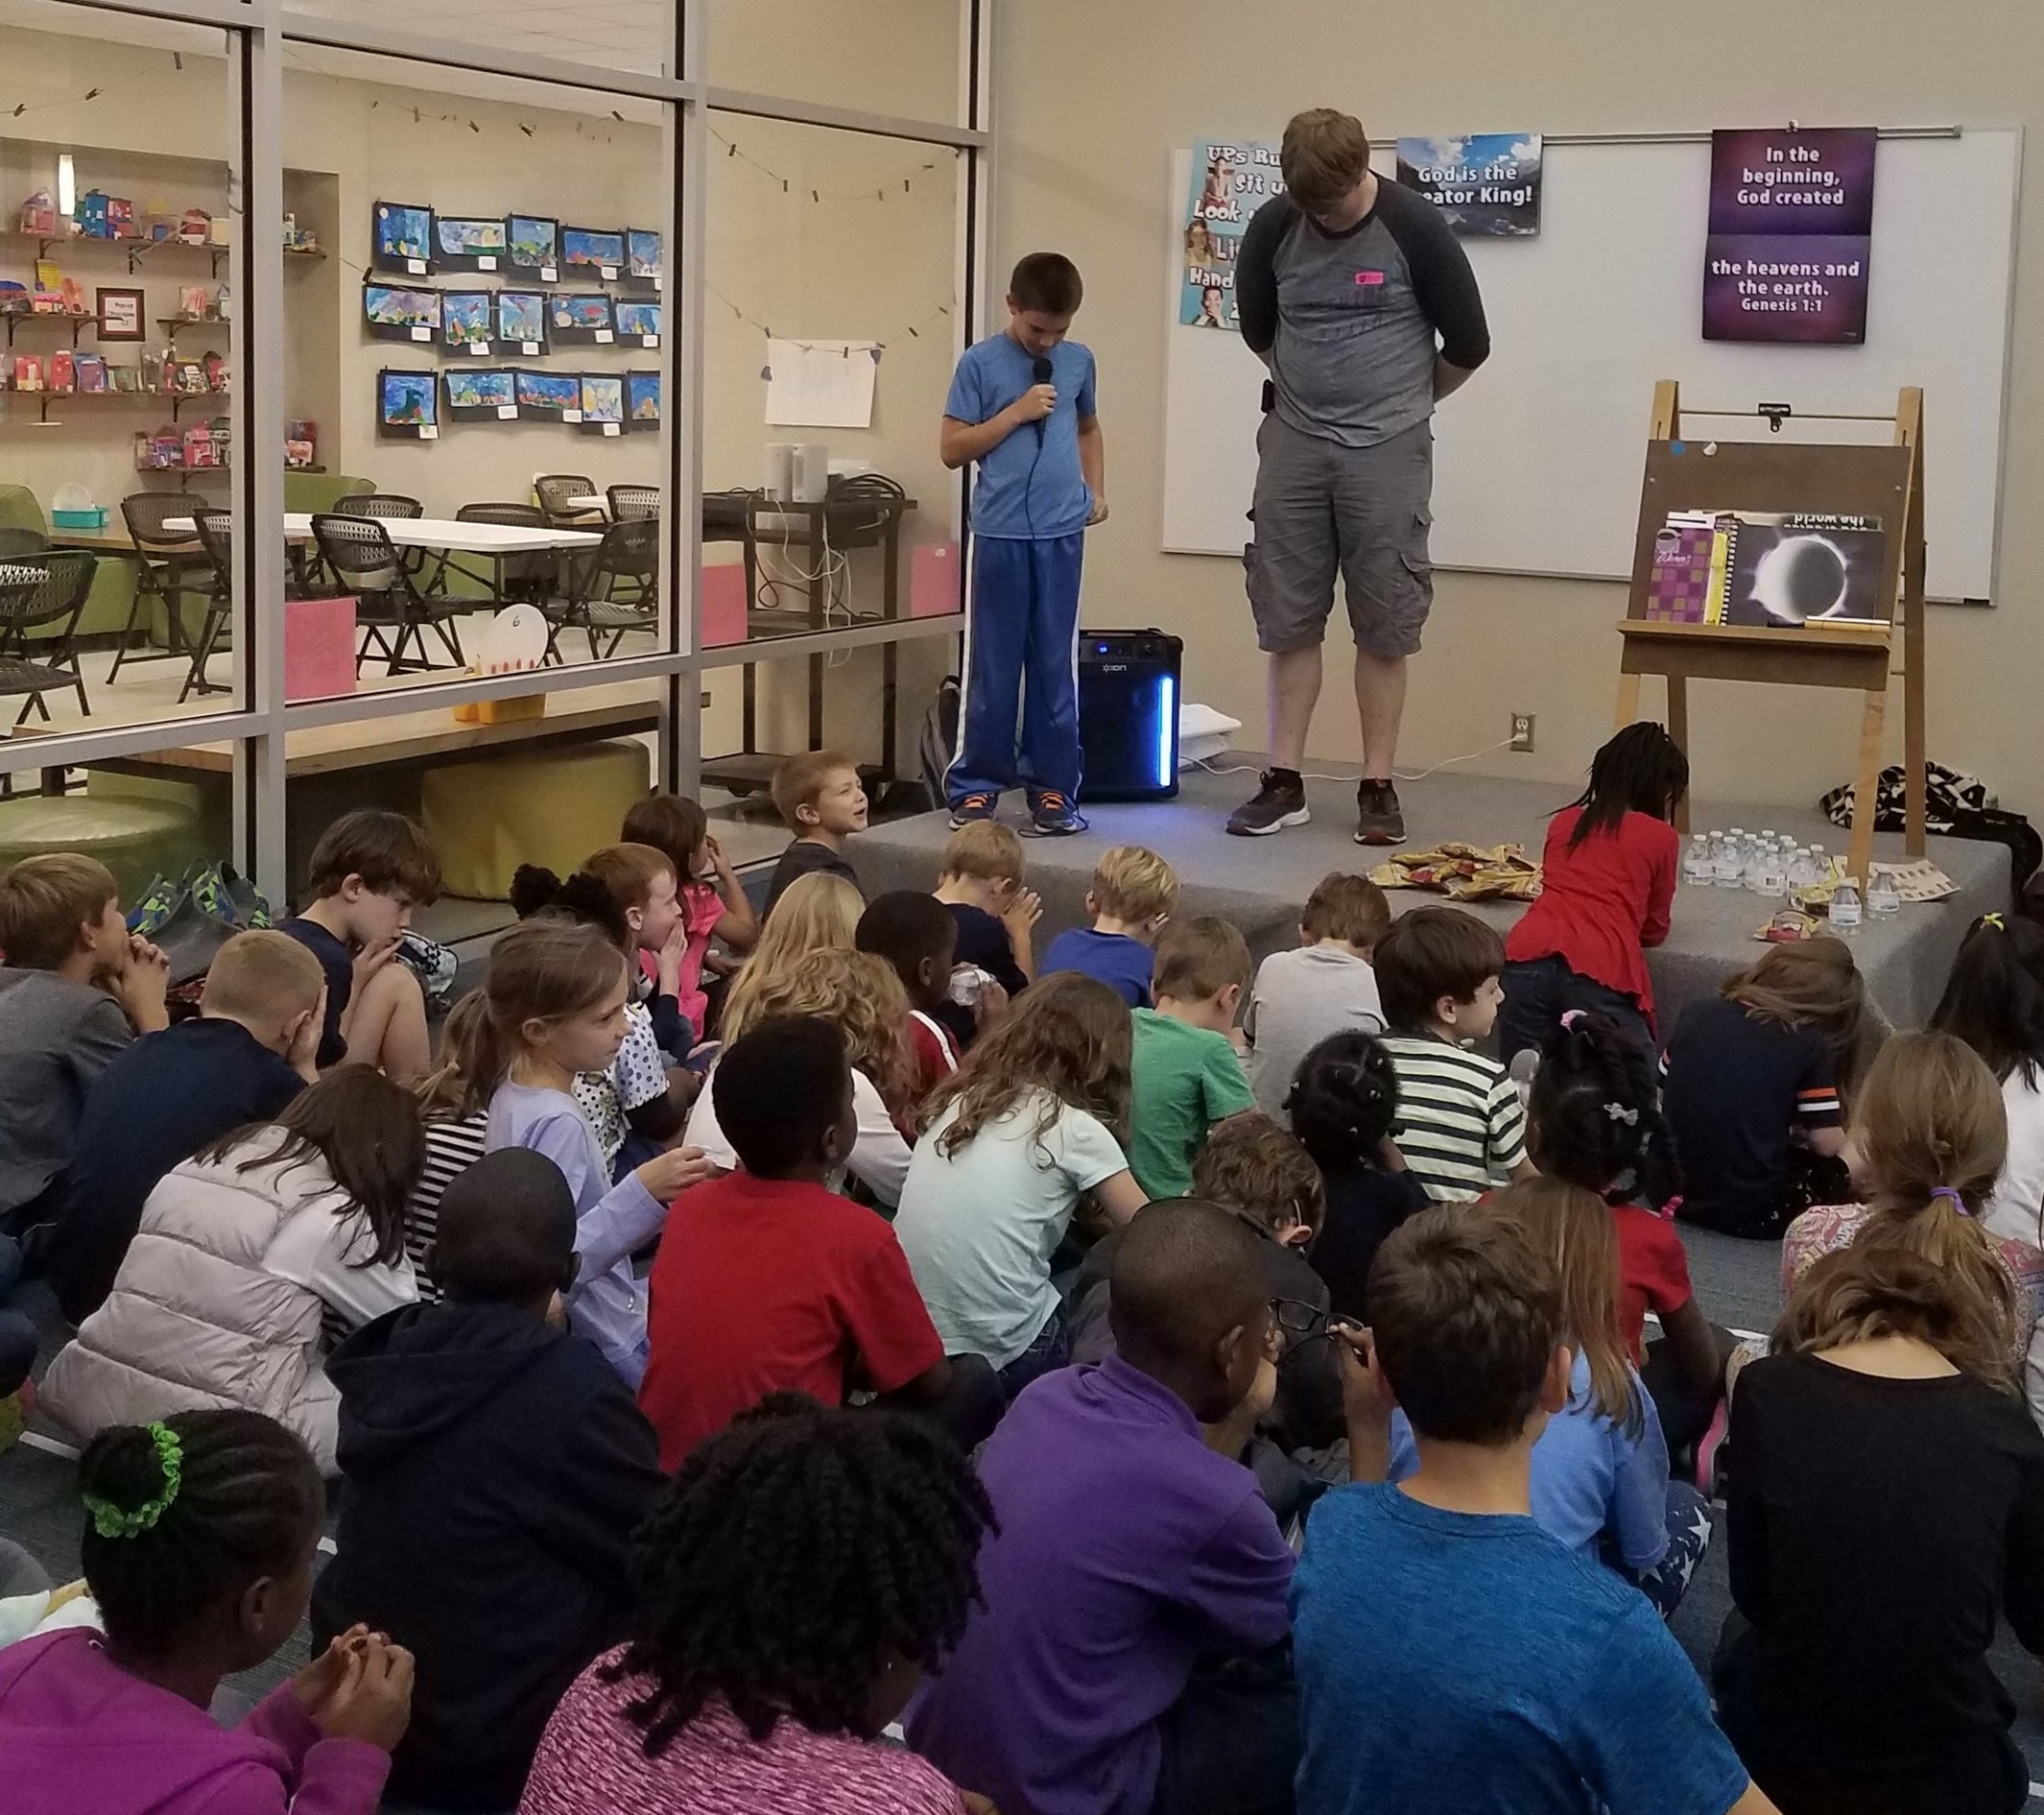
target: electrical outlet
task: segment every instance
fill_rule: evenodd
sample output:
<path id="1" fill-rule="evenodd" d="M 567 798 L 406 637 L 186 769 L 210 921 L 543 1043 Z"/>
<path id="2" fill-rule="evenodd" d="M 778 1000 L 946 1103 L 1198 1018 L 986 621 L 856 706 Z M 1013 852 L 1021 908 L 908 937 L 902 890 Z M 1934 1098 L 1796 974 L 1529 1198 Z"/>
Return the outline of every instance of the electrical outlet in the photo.
<path id="1" fill-rule="evenodd" d="M 1513 712 L 1510 721 L 1510 751 L 1518 752 L 1532 752 L 1534 749 L 1535 715 L 1529 712 Z"/>

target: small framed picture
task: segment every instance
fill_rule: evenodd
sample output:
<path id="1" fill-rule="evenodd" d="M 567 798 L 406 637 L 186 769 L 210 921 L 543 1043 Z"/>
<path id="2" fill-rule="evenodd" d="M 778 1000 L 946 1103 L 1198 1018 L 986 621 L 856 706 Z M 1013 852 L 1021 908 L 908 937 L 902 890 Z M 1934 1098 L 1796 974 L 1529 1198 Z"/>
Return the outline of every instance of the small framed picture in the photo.
<path id="1" fill-rule="evenodd" d="M 615 327 L 620 340 L 629 344 L 635 343 L 646 347 L 657 347 L 662 328 L 662 305 L 659 301 L 621 299 L 615 303 Z"/>
<path id="2" fill-rule="evenodd" d="M 440 293 L 442 342 L 449 350 L 487 354 L 493 338 L 493 293 L 487 291 L 446 291 Z"/>
<path id="3" fill-rule="evenodd" d="M 662 235 L 656 231 L 633 228 L 627 231 L 627 263 L 624 274 L 624 280 L 641 289 L 648 288 L 659 291 L 662 279 Z"/>
<path id="4" fill-rule="evenodd" d="M 606 293 L 581 293 L 556 292 L 547 299 L 549 334 L 555 344 L 563 346 L 614 344 L 617 337 L 612 297 Z"/>
<path id="5" fill-rule="evenodd" d="M 583 374 L 581 379 L 581 400 L 582 421 L 584 433 L 616 436 L 622 433 L 625 419 L 625 384 L 622 374 Z"/>
<path id="6" fill-rule="evenodd" d="M 645 429 L 657 426 L 661 418 L 661 373 L 656 370 L 632 370 L 626 372 L 627 425 L 628 429 Z"/>
<path id="7" fill-rule="evenodd" d="M 95 311 L 98 321 L 97 337 L 103 341 L 139 342 L 147 338 L 145 322 L 146 293 L 142 288 L 103 288 L 96 289 Z"/>
<path id="8" fill-rule="evenodd" d="M 547 297 L 543 293 L 502 290 L 495 293 L 496 337 L 501 354 L 533 357 L 544 354 L 547 343 Z"/>
<path id="9" fill-rule="evenodd" d="M 479 369 L 452 368 L 442 373 L 449 415 L 457 421 L 483 421 L 517 418 L 514 374 L 510 369 Z"/>
<path id="10" fill-rule="evenodd" d="M 440 333 L 442 295 L 435 290 L 369 281 L 364 286 L 364 316 L 366 328 L 373 338 L 431 345 Z"/>
<path id="11" fill-rule="evenodd" d="M 560 239 L 562 265 L 585 273 L 592 269 L 605 279 L 614 279 L 621 275 L 627 260 L 626 233 L 619 231 L 590 229 L 568 227 L 562 228 Z"/>
<path id="12" fill-rule="evenodd" d="M 378 433 L 389 437 L 422 440 L 438 440 L 440 383 L 437 371 L 384 369 L 378 375 Z"/>
<path id="13" fill-rule="evenodd" d="M 559 227 L 557 219 L 512 214 L 506 221 L 511 268 L 545 283 L 558 280 Z"/>
<path id="14" fill-rule="evenodd" d="M 575 374 L 521 369 L 514 373 L 514 396 L 521 419 L 577 422 L 581 420 L 581 378 Z"/>
<path id="15" fill-rule="evenodd" d="M 427 275 L 433 246 L 433 210 L 429 207 L 377 202 L 372 208 L 371 266 L 378 270 L 417 276 Z"/>
<path id="16" fill-rule="evenodd" d="M 509 242 L 506 219 L 435 215 L 433 264 L 437 270 L 491 273 L 504 269 L 509 258 Z"/>

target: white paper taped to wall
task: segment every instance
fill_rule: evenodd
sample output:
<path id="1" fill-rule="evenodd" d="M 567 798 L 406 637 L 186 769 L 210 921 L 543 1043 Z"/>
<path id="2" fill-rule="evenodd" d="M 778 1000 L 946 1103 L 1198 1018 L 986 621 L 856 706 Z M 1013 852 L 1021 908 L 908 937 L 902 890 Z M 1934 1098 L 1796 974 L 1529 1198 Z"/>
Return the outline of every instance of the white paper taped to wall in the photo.
<path id="1" fill-rule="evenodd" d="M 765 420 L 771 426 L 870 428 L 875 384 L 877 344 L 869 341 L 775 341 L 768 342 L 768 387 Z"/>

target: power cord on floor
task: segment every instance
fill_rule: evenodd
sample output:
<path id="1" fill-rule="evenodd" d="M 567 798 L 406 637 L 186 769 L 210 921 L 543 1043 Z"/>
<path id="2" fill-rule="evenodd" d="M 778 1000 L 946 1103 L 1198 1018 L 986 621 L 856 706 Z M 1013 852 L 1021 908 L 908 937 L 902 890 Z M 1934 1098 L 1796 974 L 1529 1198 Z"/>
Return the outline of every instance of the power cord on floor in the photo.
<path id="1" fill-rule="evenodd" d="M 1444 769 L 1510 748 L 1512 740 L 1508 738 L 1484 749 L 1449 758 L 1419 772 L 1393 771 L 1394 780 L 1412 782 L 1427 778 Z M 1261 773 L 1255 764 L 1220 765 L 1215 759 L 1195 759 L 1190 766 L 1215 776 Z M 1301 778 L 1343 782 L 1359 780 L 1359 776 L 1301 771 Z"/>

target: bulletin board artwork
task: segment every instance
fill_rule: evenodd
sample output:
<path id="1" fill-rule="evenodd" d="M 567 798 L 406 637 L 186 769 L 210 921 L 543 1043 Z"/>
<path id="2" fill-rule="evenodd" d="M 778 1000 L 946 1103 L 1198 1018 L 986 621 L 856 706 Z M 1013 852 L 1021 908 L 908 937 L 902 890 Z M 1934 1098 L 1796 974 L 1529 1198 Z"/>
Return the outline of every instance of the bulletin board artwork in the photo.
<path id="1" fill-rule="evenodd" d="M 377 201 L 372 209 L 371 266 L 375 270 L 423 277 L 428 273 L 432 254 L 434 212 L 430 207 Z"/>
<path id="2" fill-rule="evenodd" d="M 621 230 L 594 229 L 567 227 L 560 230 L 561 264 L 585 275 L 591 271 L 605 280 L 617 278 L 627 265 L 627 235 Z"/>
<path id="3" fill-rule="evenodd" d="M 1180 326 L 1239 332 L 1234 295 L 1235 265 L 1242 236 L 1255 208 L 1282 188 L 1277 146 L 1254 141 L 1202 139 L 1195 145 L 1180 249 Z"/>
<path id="4" fill-rule="evenodd" d="M 585 373 L 581 377 L 581 398 L 582 425 L 584 433 L 614 437 L 622 434 L 626 418 L 626 388 L 624 375 Z"/>
<path id="5" fill-rule="evenodd" d="M 442 297 L 440 292 L 424 288 L 378 283 L 372 280 L 364 285 L 364 320 L 368 334 L 376 339 L 430 344 L 440 335 L 442 322 Z"/>
<path id="6" fill-rule="evenodd" d="M 627 262 L 624 273 L 626 281 L 658 290 L 662 286 L 663 237 L 658 231 L 631 228 L 627 231 Z"/>
<path id="7" fill-rule="evenodd" d="M 439 270 L 487 273 L 501 271 L 509 257 L 509 237 L 505 218 L 435 216 L 433 264 Z"/>
<path id="8" fill-rule="evenodd" d="M 437 371 L 386 369 L 378 372 L 378 434 L 396 439 L 433 440 L 438 438 L 440 385 Z"/>
<path id="9" fill-rule="evenodd" d="M 616 322 L 613 299 L 606 293 L 555 292 L 547 298 L 548 337 L 557 345 L 612 345 L 616 338 Z"/>
<path id="10" fill-rule="evenodd" d="M 661 373 L 656 370 L 633 370 L 626 372 L 626 412 L 628 428 L 635 430 L 656 427 L 661 419 Z"/>
<path id="11" fill-rule="evenodd" d="M 518 416 L 514 371 L 507 368 L 456 368 L 442 372 L 448 415 L 456 421 L 514 420 Z"/>
<path id="12" fill-rule="evenodd" d="M 495 295 L 496 333 L 500 353 L 527 357 L 541 356 L 547 349 L 547 296 L 540 292 L 497 291 Z"/>
<path id="13" fill-rule="evenodd" d="M 514 374 L 514 397 L 521 419 L 577 422 L 581 420 L 582 381 L 579 374 L 518 369 Z"/>
<path id="14" fill-rule="evenodd" d="M 532 275 L 537 281 L 550 282 L 558 280 L 559 258 L 559 226 L 556 219 L 512 213 L 506 218 L 511 269 Z"/>
<path id="15" fill-rule="evenodd" d="M 440 293 L 442 344 L 451 350 L 482 355 L 490 352 L 494 337 L 494 294 L 487 291 L 448 291 Z"/>

